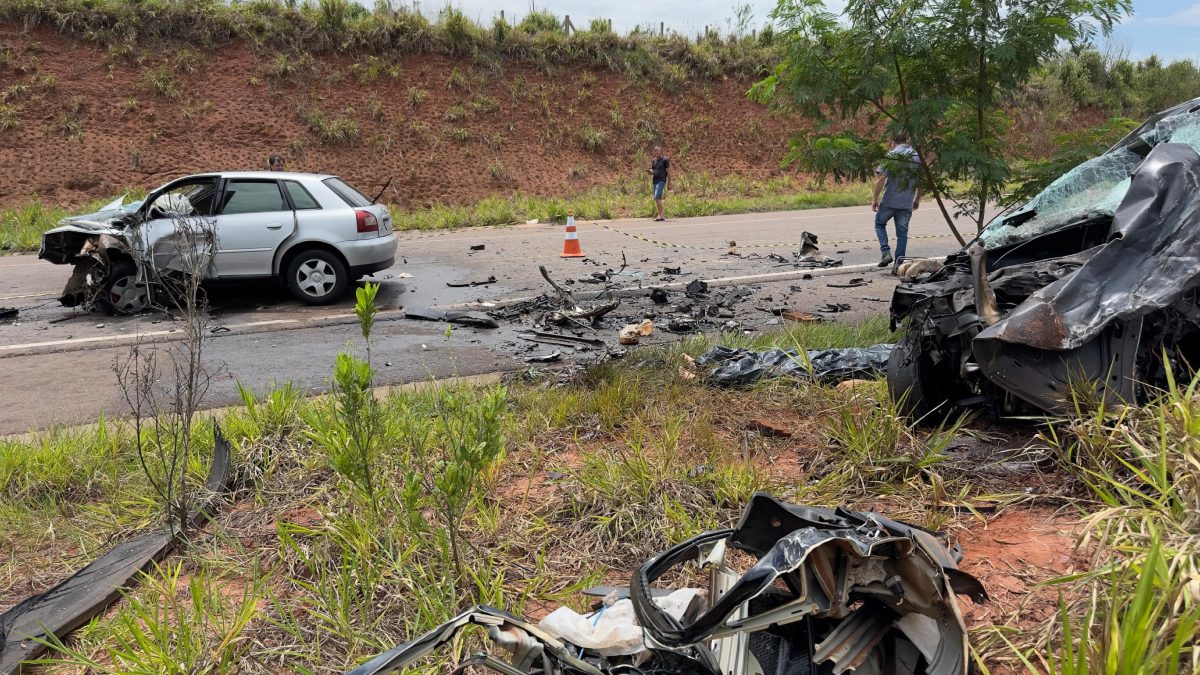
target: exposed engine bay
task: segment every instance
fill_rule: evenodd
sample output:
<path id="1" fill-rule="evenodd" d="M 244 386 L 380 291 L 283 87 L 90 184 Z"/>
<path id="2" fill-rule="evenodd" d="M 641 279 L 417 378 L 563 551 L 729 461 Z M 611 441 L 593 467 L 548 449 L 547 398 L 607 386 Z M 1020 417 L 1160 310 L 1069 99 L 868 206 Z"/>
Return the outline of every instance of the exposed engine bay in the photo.
<path id="1" fill-rule="evenodd" d="M 904 336 L 890 357 L 887 374 L 890 392 L 912 415 L 982 406 L 1000 415 L 1070 411 L 1079 400 L 1133 403 L 1151 396 L 1174 379 L 1185 378 L 1200 364 L 1200 147 L 1200 98 L 1153 116 L 1108 151 L 1063 175 L 1030 201 L 997 217 L 963 250 L 947 258 L 942 269 L 897 287 L 890 306 L 893 329 L 907 320 Z"/>

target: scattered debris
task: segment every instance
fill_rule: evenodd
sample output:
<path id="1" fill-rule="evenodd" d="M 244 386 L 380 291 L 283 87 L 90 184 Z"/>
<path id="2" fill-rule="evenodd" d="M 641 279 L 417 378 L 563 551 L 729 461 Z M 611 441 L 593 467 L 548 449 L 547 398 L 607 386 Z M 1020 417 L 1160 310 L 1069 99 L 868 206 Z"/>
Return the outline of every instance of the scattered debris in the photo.
<path id="1" fill-rule="evenodd" d="M 709 286 L 704 280 L 696 279 L 686 285 L 685 293 L 689 297 L 697 297 L 707 295 L 709 291 Z"/>
<path id="2" fill-rule="evenodd" d="M 663 267 L 662 273 L 666 275 L 682 275 L 682 267 Z"/>
<path id="3" fill-rule="evenodd" d="M 220 325 L 216 325 L 211 327 L 210 332 L 214 334 L 228 332 L 231 330 L 226 326 Z"/>
<path id="4" fill-rule="evenodd" d="M 685 332 L 690 332 L 696 330 L 696 323 L 693 319 L 685 317 L 673 317 L 668 321 L 667 328 L 670 332 L 680 333 Z"/>
<path id="5" fill-rule="evenodd" d="M 966 675 L 970 665 L 968 636 L 956 596 L 962 594 L 981 604 L 989 598 L 978 580 L 957 568 L 962 552 L 947 548 L 944 536 L 870 512 L 797 506 L 755 493 L 735 528 L 701 533 L 647 560 L 636 572 L 627 590 L 611 588 L 597 611 L 584 616 L 567 609 L 557 610 L 536 626 L 499 610 L 476 606 L 421 637 L 399 644 L 352 671 L 349 675 L 377 675 L 402 671 L 449 643 L 468 625 L 485 626 L 489 639 L 510 656 L 505 661 L 485 650 L 459 664 L 460 669 L 477 666 L 512 675 L 659 673 L 689 673 L 693 675 L 748 675 L 755 673 L 806 675 L 829 672 L 893 673 L 897 675 Z M 687 565 L 706 572 L 710 588 L 668 591 L 653 586 L 664 578 L 678 578 L 678 568 Z M 749 557 L 755 562 L 743 575 L 733 569 Z"/>
<path id="6" fill-rule="evenodd" d="M 19 309 L 17 308 L 2 307 L 0 310 L 0 319 L 8 319 L 16 317 L 19 313 Z"/>
<path id="7" fill-rule="evenodd" d="M 792 310 L 785 310 L 779 314 L 784 319 L 795 322 L 818 322 L 823 321 L 823 318 L 817 315 L 807 312 Z"/>
<path id="8" fill-rule="evenodd" d="M 479 245 L 474 245 L 470 246 L 470 251 L 480 251 L 485 250 L 485 244 L 477 244 Z"/>
<path id="9" fill-rule="evenodd" d="M 563 288 L 551 278 L 545 266 L 539 266 L 539 270 L 542 276 L 560 297 L 562 303 L 567 309 L 547 314 L 546 321 L 558 325 L 562 325 L 572 321 L 587 319 L 594 327 L 602 317 L 620 306 L 620 301 L 615 299 L 607 302 L 599 303 L 589 306 L 585 306 L 576 301 L 570 292 Z"/>
<path id="10" fill-rule="evenodd" d="M 489 276 L 486 280 L 455 283 L 448 282 L 445 284 L 449 287 L 455 288 L 470 287 L 483 286 L 497 283 L 497 278 L 494 276 Z"/>
<path id="11" fill-rule="evenodd" d="M 405 318 L 430 321 L 442 321 L 471 327 L 495 329 L 499 327 L 499 323 L 492 317 L 483 312 L 470 310 L 453 310 L 445 311 L 432 308 L 405 308 Z"/>
<path id="12" fill-rule="evenodd" d="M 607 345 L 603 340 L 591 338 L 585 338 L 538 331 L 527 331 L 518 333 L 517 338 L 533 342 L 580 348 L 603 348 Z"/>
<path id="13" fill-rule="evenodd" d="M 926 278 L 941 271 L 944 267 L 944 263 L 938 259 L 917 259 L 913 260 L 906 260 L 899 265 L 897 269 L 897 274 L 903 282 L 912 283 L 924 277 Z"/>
<path id="14" fill-rule="evenodd" d="M 826 286 L 832 288 L 853 288 L 868 285 L 870 281 L 861 277 L 855 277 L 845 284 L 831 283 L 827 283 Z"/>
<path id="15" fill-rule="evenodd" d="M 881 344 L 866 348 L 853 348 L 808 350 L 803 355 L 796 350 L 773 349 L 759 352 L 716 346 L 712 347 L 697 359 L 697 364 L 704 367 L 716 366 L 708 375 L 709 381 L 722 386 L 738 386 L 751 384 L 764 377 L 784 377 L 811 378 L 832 382 L 855 378 L 876 377 L 884 373 L 893 345 Z"/>
<path id="16" fill-rule="evenodd" d="M 827 303 L 822 307 L 817 309 L 818 312 L 829 313 L 838 313 L 848 311 L 851 309 L 851 305 L 847 303 Z"/>
<path id="17" fill-rule="evenodd" d="M 619 344 L 626 345 L 635 345 L 639 343 L 641 337 L 648 337 L 653 333 L 654 325 L 650 319 L 646 319 L 638 324 L 630 324 L 621 329 L 619 336 Z"/>
<path id="18" fill-rule="evenodd" d="M 549 363 L 561 361 L 563 355 L 561 351 L 555 351 L 547 354 L 533 355 L 525 358 L 525 362 L 536 363 Z"/>
<path id="19" fill-rule="evenodd" d="M 649 296 L 650 300 L 655 304 L 661 305 L 669 302 L 669 296 L 666 290 L 659 288 L 655 288 L 650 291 Z"/>

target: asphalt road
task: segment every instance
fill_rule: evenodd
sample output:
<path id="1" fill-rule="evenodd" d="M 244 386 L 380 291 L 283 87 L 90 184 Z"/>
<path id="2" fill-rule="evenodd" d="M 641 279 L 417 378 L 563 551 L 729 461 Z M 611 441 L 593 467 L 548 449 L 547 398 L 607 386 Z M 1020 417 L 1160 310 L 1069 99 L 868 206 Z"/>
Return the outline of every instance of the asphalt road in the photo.
<path id="1" fill-rule="evenodd" d="M 577 223 L 585 258 L 561 259 L 563 232 L 561 225 L 529 225 L 424 233 L 401 233 L 396 266 L 379 273 L 381 313 L 372 350 L 380 385 L 397 383 L 526 367 L 523 355 L 534 347 L 515 338 L 516 325 L 490 330 L 455 327 L 447 339 L 444 324 L 405 319 L 402 307 L 489 307 L 549 291 L 537 270 L 540 264 L 576 292 L 603 288 L 579 282 L 596 272 L 625 269 L 610 280 L 626 290 L 685 283 L 696 278 L 754 287 L 756 304 L 771 303 L 812 311 L 827 302 L 845 302 L 853 307 L 833 318 L 849 320 L 884 311 L 896 279 L 873 268 L 879 256 L 869 207 L 672 219 L 661 223 L 640 219 Z M 25 255 L 0 257 L 0 307 L 20 308 L 18 318 L 0 322 L 0 434 L 19 433 L 56 424 L 73 424 L 125 413 L 112 365 L 137 341 L 169 342 L 177 339 L 179 328 L 161 314 L 114 318 L 59 306 L 56 299 L 71 270 Z M 329 307 L 307 308 L 273 287 L 214 290 L 212 326 L 219 327 L 206 345 L 207 365 L 217 372 L 205 404 L 220 407 L 237 401 L 236 381 L 260 391 L 287 380 L 315 393 L 326 390 L 335 353 L 360 342 L 349 299 Z M 910 227 L 909 256 L 942 256 L 958 247 L 936 211 L 916 211 Z M 799 246 L 802 231 L 817 234 L 822 253 L 843 261 L 843 267 L 816 272 L 816 279 L 801 280 L 805 272 L 785 262 Z M 824 273 L 866 278 L 868 285 L 851 289 L 829 288 Z M 481 281 L 496 277 L 491 285 L 451 288 L 446 284 Z M 745 320 L 746 329 L 761 330 L 763 321 Z M 679 275 L 664 276 L 663 267 L 683 268 Z M 736 255 L 729 255 L 729 240 L 736 241 Z M 676 339 L 657 332 L 655 340 Z"/>

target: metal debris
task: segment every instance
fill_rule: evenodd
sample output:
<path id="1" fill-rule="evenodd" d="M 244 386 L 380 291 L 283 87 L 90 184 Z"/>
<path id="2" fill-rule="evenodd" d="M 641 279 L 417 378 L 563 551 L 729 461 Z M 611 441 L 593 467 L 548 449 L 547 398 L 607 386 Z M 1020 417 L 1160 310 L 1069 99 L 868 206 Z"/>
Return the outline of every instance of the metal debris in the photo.
<path id="1" fill-rule="evenodd" d="M 489 276 L 486 280 L 474 281 L 456 283 L 446 282 L 447 287 L 456 288 L 483 286 L 497 283 L 497 278 L 494 276 Z"/>

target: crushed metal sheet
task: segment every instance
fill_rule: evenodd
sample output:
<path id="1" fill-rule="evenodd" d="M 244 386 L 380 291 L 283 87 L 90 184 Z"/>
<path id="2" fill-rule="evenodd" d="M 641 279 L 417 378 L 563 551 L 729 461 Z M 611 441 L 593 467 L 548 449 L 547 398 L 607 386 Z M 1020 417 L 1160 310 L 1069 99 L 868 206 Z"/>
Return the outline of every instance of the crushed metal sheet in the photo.
<path id="1" fill-rule="evenodd" d="M 497 278 L 493 275 L 484 280 L 451 283 L 450 281 L 446 283 L 446 287 L 457 288 L 483 286 L 497 283 Z"/>
<path id="2" fill-rule="evenodd" d="M 418 638 L 396 646 L 351 671 L 349 675 L 377 675 L 400 672 L 448 644 L 468 625 L 484 626 L 495 648 L 460 663 L 511 675 L 659 673 L 687 673 L 691 675 L 814 675 L 852 671 L 861 675 L 966 675 L 970 664 L 968 636 L 956 595 L 966 595 L 976 603 L 988 600 L 981 583 L 956 567 L 962 554 L 947 548 L 944 536 L 873 513 L 792 505 L 755 493 L 735 528 L 703 532 L 647 560 L 635 573 L 628 589 L 606 587 L 590 591 L 605 597 L 597 611 L 585 616 L 564 612 L 560 634 L 576 635 L 581 645 L 504 612 L 486 607 L 473 608 Z M 708 589 L 657 589 L 663 578 L 678 578 L 677 569 L 687 564 L 708 572 Z M 599 626 L 606 611 L 619 605 L 627 610 L 604 640 L 597 640 L 591 628 Z M 755 560 L 742 574 L 734 571 L 730 554 Z M 641 631 L 626 630 L 634 618 Z M 694 602 L 702 590 L 708 602 Z"/>

